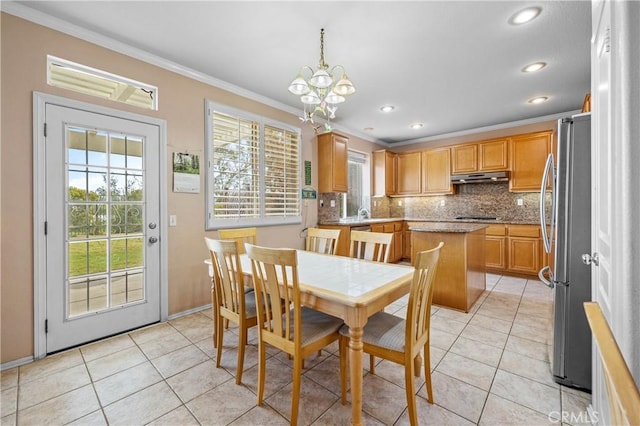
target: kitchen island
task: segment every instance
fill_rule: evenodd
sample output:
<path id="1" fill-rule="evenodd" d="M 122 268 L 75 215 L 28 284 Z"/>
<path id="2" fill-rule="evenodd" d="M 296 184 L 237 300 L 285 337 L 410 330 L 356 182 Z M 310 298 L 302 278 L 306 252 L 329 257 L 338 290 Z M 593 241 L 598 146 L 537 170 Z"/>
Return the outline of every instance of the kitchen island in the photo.
<path id="1" fill-rule="evenodd" d="M 429 222 L 410 227 L 412 247 L 411 258 L 413 263 L 417 252 L 430 249 L 438 245 L 440 241 L 444 242 L 444 246 L 441 250 L 437 271 L 434 282 L 433 304 L 468 312 L 486 288 L 485 267 L 485 234 L 486 224 L 434 222 Z"/>

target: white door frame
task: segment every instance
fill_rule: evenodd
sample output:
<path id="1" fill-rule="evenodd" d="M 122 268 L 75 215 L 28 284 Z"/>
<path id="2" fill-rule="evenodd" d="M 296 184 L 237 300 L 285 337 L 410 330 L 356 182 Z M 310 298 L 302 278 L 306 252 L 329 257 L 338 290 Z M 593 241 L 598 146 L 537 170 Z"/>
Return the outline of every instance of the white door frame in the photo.
<path id="1" fill-rule="evenodd" d="M 160 219 L 159 228 L 161 237 L 159 242 L 160 246 L 160 321 L 166 321 L 168 317 L 168 284 L 167 203 L 167 174 L 166 121 L 161 119 L 146 116 L 39 92 L 33 92 L 33 199 L 34 287 L 33 299 L 34 303 L 34 359 L 46 356 L 46 335 L 45 330 L 46 308 L 46 246 L 45 233 L 46 207 L 46 183 L 45 164 L 46 160 L 44 127 L 46 104 L 52 104 L 144 123 L 158 126 L 160 132 L 159 139 L 159 173 Z"/>

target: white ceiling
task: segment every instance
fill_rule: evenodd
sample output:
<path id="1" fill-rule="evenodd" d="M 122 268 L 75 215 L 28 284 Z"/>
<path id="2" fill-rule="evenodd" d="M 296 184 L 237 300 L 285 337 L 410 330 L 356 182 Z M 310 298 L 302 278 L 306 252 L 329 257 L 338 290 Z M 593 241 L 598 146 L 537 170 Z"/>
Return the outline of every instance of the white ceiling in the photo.
<path id="1" fill-rule="evenodd" d="M 325 60 L 330 65 L 343 64 L 357 89 L 356 93 L 339 106 L 334 123 L 340 128 L 374 141 L 390 143 L 427 140 L 439 135 L 547 116 L 580 109 L 585 93 L 590 92 L 590 57 L 591 5 L 590 1 L 410 1 L 365 2 L 177 1 L 58 1 L 30 2 L 21 4 L 63 20 L 289 106 L 289 110 L 302 113 L 302 103 L 286 89 L 302 65 L 316 66 L 319 59 L 319 31 L 325 27 Z M 517 27 L 507 22 L 514 13 L 528 6 L 542 6 L 542 14 L 532 22 Z M 548 66 L 538 73 L 526 74 L 520 71 L 524 66 L 537 61 L 547 62 Z M 549 96 L 549 101 L 537 106 L 526 101 L 537 96 Z M 383 114 L 379 108 L 386 104 L 396 105 L 394 112 Z M 426 125 L 418 131 L 408 128 L 415 121 Z"/>

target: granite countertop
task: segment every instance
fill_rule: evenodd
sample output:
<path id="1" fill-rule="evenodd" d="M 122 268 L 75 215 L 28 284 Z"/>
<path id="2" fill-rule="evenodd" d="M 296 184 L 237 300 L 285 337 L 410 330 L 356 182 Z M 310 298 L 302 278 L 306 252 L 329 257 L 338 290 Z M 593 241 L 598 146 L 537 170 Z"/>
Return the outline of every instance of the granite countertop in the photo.
<path id="1" fill-rule="evenodd" d="M 359 226 L 380 223 L 394 222 L 403 221 L 403 218 L 368 218 L 357 220 L 353 219 L 341 220 L 328 220 L 319 222 L 322 225 L 334 225 L 355 226 Z"/>
<path id="2" fill-rule="evenodd" d="M 429 222 L 410 227 L 409 230 L 416 232 L 430 232 L 453 233 L 467 233 L 477 231 L 485 228 L 489 225 L 483 224 L 440 222 Z"/>

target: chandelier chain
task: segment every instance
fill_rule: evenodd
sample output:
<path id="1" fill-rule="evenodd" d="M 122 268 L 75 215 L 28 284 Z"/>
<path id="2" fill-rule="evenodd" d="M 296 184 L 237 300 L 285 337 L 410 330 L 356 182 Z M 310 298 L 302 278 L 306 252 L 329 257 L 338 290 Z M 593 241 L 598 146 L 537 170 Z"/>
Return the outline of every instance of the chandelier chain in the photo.
<path id="1" fill-rule="evenodd" d="M 328 65 L 325 63 L 324 56 L 324 30 L 322 27 L 321 31 L 320 44 L 320 62 L 319 66 L 324 69 L 328 69 Z"/>

